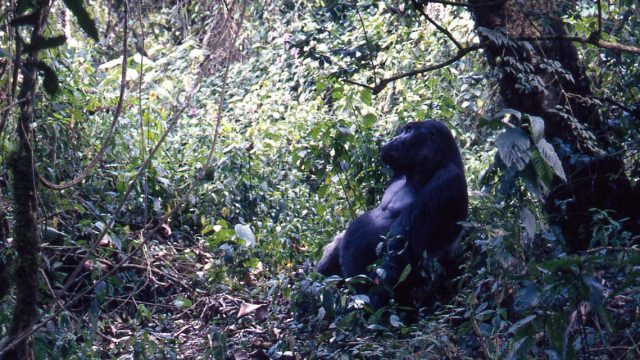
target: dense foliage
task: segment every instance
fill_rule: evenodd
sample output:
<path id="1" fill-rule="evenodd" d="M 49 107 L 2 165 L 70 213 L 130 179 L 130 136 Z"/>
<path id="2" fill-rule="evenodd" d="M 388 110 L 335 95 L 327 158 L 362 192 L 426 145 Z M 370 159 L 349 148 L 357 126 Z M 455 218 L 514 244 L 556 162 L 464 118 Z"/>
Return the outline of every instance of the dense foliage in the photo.
<path id="1" fill-rule="evenodd" d="M 38 185 L 39 233 L 43 241 L 39 301 L 42 326 L 33 334 L 35 358 L 238 358 L 549 358 L 637 358 L 640 354 L 640 234 L 630 232 L 605 209 L 593 209 L 590 250 L 569 254 L 558 229 L 548 222 L 544 200 L 554 180 L 566 178 L 560 158 L 580 158 L 554 150 L 541 117 L 504 107 L 495 81 L 500 70 L 489 66 L 482 50 L 472 51 L 450 65 L 373 88 L 381 80 L 453 58 L 459 50 L 448 35 L 465 44 L 479 44 L 478 32 L 469 8 L 431 3 L 423 10 L 450 34 L 436 29 L 408 2 L 390 0 L 350 2 L 326 1 L 98 2 L 83 16 L 71 1 L 54 2 L 45 35 L 66 37 L 42 47 L 42 79 L 36 102 L 33 145 L 38 175 L 56 184 L 75 178 L 96 156 L 106 140 L 108 149 L 84 181 L 61 191 Z M 472 212 L 465 226 L 463 270 L 456 296 L 423 311 L 420 322 L 408 323 L 394 305 L 374 312 L 363 295 L 355 295 L 351 284 L 364 279 L 323 278 L 312 270 L 325 244 L 355 216 L 376 205 L 391 175 L 378 158 L 379 147 L 403 123 L 428 118 L 439 119 L 450 127 L 462 151 Z M 578 52 L 593 83 L 595 97 L 612 139 L 608 152 L 622 155 L 629 180 L 638 189 L 640 182 L 640 63 L 638 55 L 584 44 Z M 0 211 L 13 224 L 11 182 L 18 180 L 8 171 L 17 116 L 12 64 L 16 39 L 28 36 L 25 27 L 11 25 L 13 5 L 5 4 L 0 33 Z M 559 15 L 572 35 L 588 35 L 598 29 L 598 6 L 602 6 L 602 38 L 612 43 L 637 44 L 640 37 L 640 8 L 633 0 L 604 2 L 578 1 Z M 5 347 L 15 295 L 8 293 L 0 305 L 0 349 Z M 1 243 L 1 270 L 16 260 L 11 247 Z M 511 71 L 523 75 L 522 85 L 535 88 L 537 81 L 515 62 Z M 577 123 L 573 135 L 590 139 L 596 136 Z M 492 42 L 512 41 L 495 32 L 484 32 Z M 167 213 L 171 221 L 159 232 L 153 230 Z M 127 58 L 122 59 L 125 32 L 127 36 Z M 121 84 L 126 90 L 119 115 Z M 126 79 L 121 83 L 122 63 L 126 66 Z M 107 137 L 116 116 L 114 137 Z M 563 76 L 561 67 L 548 70 Z M 69 276 L 81 264 L 79 276 Z"/>

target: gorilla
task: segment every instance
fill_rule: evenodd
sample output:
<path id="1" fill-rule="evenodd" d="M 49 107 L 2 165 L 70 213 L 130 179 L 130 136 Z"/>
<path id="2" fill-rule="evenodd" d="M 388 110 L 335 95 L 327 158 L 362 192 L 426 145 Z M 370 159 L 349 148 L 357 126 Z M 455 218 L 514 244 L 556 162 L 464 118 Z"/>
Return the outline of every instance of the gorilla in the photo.
<path id="1" fill-rule="evenodd" d="M 361 274 L 370 275 L 374 280 L 374 284 L 382 285 L 383 292 L 370 290 L 369 295 L 372 305 L 376 308 L 383 306 L 388 300 L 388 296 L 394 295 L 399 304 L 412 305 L 412 291 L 428 283 L 435 259 L 444 266 L 456 263 L 457 240 L 462 230 L 461 222 L 467 218 L 468 208 L 467 186 L 461 156 L 452 134 L 444 124 L 434 119 L 406 124 L 395 137 L 381 148 L 381 160 L 393 170 L 394 175 L 378 207 L 358 217 L 325 248 L 323 256 L 317 266 L 316 271 L 326 276 L 335 275 L 350 277 Z M 403 279 L 402 273 L 408 265 L 412 267 L 409 275 Z M 370 270 L 369 266 L 375 263 L 378 269 Z"/>

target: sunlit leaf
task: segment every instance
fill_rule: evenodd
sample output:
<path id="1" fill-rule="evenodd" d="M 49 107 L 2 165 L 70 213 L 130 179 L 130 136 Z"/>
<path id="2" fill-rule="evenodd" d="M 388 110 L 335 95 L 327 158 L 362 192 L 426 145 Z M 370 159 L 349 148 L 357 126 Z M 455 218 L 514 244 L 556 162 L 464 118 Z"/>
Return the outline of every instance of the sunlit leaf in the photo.
<path id="1" fill-rule="evenodd" d="M 510 128 L 498 136 L 496 143 L 500 157 L 507 167 L 515 166 L 519 170 L 523 170 L 529 161 L 531 156 L 530 147 L 530 138 L 521 128 Z"/>

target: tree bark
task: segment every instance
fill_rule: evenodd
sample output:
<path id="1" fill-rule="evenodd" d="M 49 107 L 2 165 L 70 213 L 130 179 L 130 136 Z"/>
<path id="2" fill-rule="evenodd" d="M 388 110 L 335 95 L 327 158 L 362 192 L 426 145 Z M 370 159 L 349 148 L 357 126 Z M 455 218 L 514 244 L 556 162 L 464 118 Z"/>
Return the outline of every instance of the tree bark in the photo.
<path id="1" fill-rule="evenodd" d="M 640 230 L 640 198 L 638 189 L 633 189 L 624 171 L 624 163 L 621 157 L 608 154 L 612 146 L 606 123 L 600 114 L 598 103 L 592 99 L 591 84 L 581 63 L 575 46 L 572 42 L 556 39 L 567 34 L 559 15 L 566 11 L 562 6 L 571 6 L 571 2 L 555 0 L 521 1 L 469 0 L 479 36 L 484 45 L 488 61 L 498 72 L 501 97 L 507 107 L 544 118 L 545 125 L 545 137 L 551 141 L 562 162 L 567 178 L 566 182 L 555 177 L 545 202 L 551 222 L 560 228 L 569 251 L 584 250 L 590 245 L 593 219 L 590 211 L 594 208 L 610 210 L 613 218 L 618 221 L 625 219 L 627 229 L 636 232 Z M 491 38 L 491 31 L 505 35 L 509 42 L 497 42 Z M 545 37 L 554 37 L 554 40 L 531 40 Z"/>
<path id="2" fill-rule="evenodd" d="M 4 209 L 0 208 L 0 302 L 10 292 L 11 286 L 10 272 L 11 264 L 4 250 L 8 247 L 7 240 L 9 232 L 9 224 Z"/>
<path id="3" fill-rule="evenodd" d="M 39 60 L 39 49 L 34 47 L 26 52 L 25 61 L 21 62 L 22 74 L 22 81 L 18 98 L 20 105 L 20 114 L 17 125 L 17 134 L 18 142 L 17 147 L 10 159 L 10 168 L 12 172 L 14 200 L 14 217 L 15 221 L 13 246 L 16 252 L 14 275 L 16 290 L 16 303 L 9 332 L 9 345 L 17 340 L 14 346 L 6 352 L 3 359 L 34 359 L 30 337 L 20 338 L 21 334 L 30 329 L 38 317 L 37 299 L 38 291 L 38 277 L 40 250 L 40 243 L 38 235 L 36 217 L 37 211 L 35 161 L 35 157 L 33 149 L 33 133 L 31 125 L 35 120 L 34 110 L 36 97 L 37 75 L 36 65 Z M 33 12 L 37 20 L 33 26 L 30 40 L 33 44 L 35 39 L 41 37 L 49 15 L 50 3 L 46 0 L 38 0 L 35 5 Z M 18 39 L 16 56 L 19 60 L 21 45 Z"/>

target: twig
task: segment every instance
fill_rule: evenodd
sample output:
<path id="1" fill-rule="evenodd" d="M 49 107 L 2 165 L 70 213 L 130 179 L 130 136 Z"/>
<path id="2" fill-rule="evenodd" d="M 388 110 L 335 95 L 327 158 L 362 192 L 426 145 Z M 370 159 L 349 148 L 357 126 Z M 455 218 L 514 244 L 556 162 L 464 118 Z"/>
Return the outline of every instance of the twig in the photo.
<path id="1" fill-rule="evenodd" d="M 477 300 L 474 294 L 472 294 L 471 304 L 473 308 L 473 312 L 470 317 L 470 321 L 477 337 L 479 338 L 481 347 L 484 354 L 487 359 L 491 359 L 492 358 L 488 348 L 485 342 L 485 338 L 482 334 L 478 324 L 475 318 L 475 305 L 477 304 Z"/>
<path id="2" fill-rule="evenodd" d="M 629 332 L 628 328 L 627 330 L 626 328 L 626 333 L 629 337 L 633 345 L 627 352 L 628 354 L 631 350 L 635 350 L 640 356 L 640 348 L 639 344 L 635 341 Z"/>
<path id="3" fill-rule="evenodd" d="M 141 39 L 139 52 L 140 58 L 138 96 L 138 109 L 140 132 L 140 158 L 146 158 L 146 146 L 145 131 L 142 101 L 142 97 L 144 74 L 145 42 L 145 36 L 142 5 L 142 0 L 137 0 L 139 23 L 141 34 Z M 144 209 L 143 217 L 145 224 L 148 219 L 148 203 L 149 199 L 147 178 L 148 174 L 148 170 L 146 168 L 142 177 L 142 185 L 144 194 L 143 211 Z"/>
<path id="4" fill-rule="evenodd" d="M 445 28 L 437 23 L 430 17 L 424 12 L 423 5 L 418 3 L 417 0 L 412 0 L 413 3 L 416 10 L 429 22 L 441 32 L 450 39 L 459 50 L 463 50 L 463 47 L 451 33 Z"/>
<path id="5" fill-rule="evenodd" d="M 373 52 L 372 50 L 370 41 L 368 37 L 365 25 L 358 6 L 356 2 L 356 9 L 359 20 L 361 24 L 362 30 L 363 31 L 369 54 L 368 58 L 369 56 L 370 65 L 372 69 L 374 80 L 375 82 L 376 76 L 376 70 L 375 66 L 373 62 Z"/>

